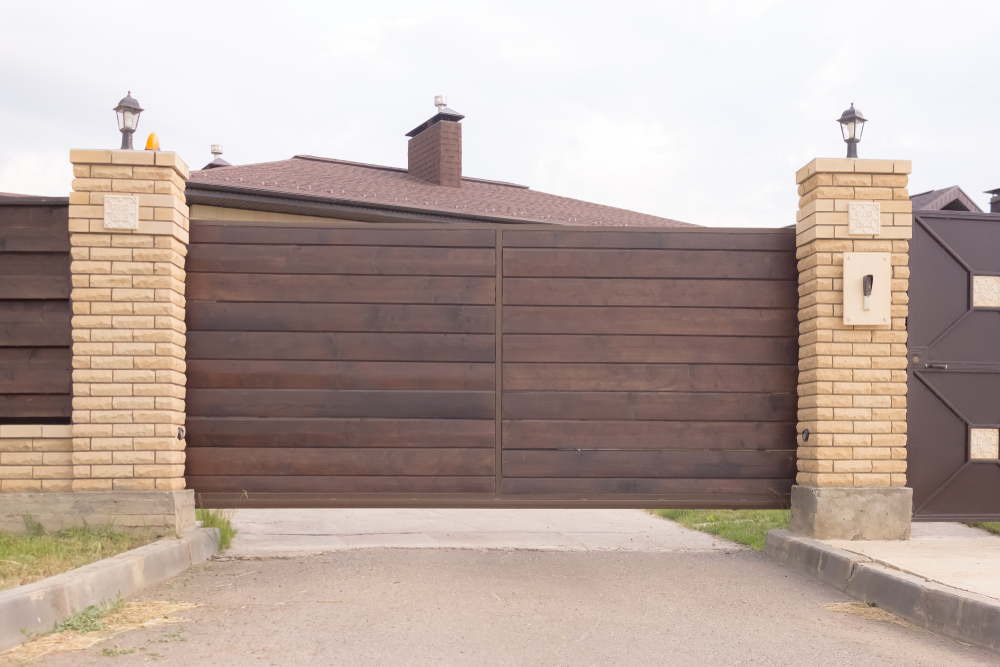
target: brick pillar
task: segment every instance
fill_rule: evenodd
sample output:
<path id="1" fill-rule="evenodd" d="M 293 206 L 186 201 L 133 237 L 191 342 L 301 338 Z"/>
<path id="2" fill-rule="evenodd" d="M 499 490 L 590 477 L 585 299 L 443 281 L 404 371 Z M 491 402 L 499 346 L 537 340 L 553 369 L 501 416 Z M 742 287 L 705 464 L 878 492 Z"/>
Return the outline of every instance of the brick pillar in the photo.
<path id="1" fill-rule="evenodd" d="M 178 435 L 185 422 L 185 259 L 189 225 L 184 189 L 190 170 L 175 153 L 154 151 L 72 150 L 70 157 L 75 172 L 69 210 L 72 261 L 73 355 L 73 492 L 177 492 L 184 489 L 184 441 Z M 155 512 L 169 524 L 172 511 L 169 507 Z M 126 504 L 116 504 L 119 525 Z"/>
<path id="2" fill-rule="evenodd" d="M 912 234 L 912 211 L 906 186 L 912 163 L 903 160 L 815 159 L 796 173 L 800 201 L 796 227 L 799 288 L 798 476 L 792 495 L 792 530 L 822 539 L 908 539 L 913 496 L 906 484 L 906 318 L 908 314 L 908 242 Z M 885 276 L 892 276 L 888 312 L 879 324 L 845 324 L 845 253 L 877 253 L 881 255 L 849 256 L 850 261 L 888 261 Z"/>

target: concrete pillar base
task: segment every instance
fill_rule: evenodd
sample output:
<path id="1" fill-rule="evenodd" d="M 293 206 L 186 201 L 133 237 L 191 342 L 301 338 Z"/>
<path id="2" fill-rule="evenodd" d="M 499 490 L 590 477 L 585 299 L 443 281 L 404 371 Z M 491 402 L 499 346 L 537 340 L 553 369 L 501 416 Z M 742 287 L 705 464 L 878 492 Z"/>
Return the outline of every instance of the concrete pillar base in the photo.
<path id="1" fill-rule="evenodd" d="M 181 534 L 195 528 L 195 506 L 193 490 L 175 491 L 128 491 L 61 493 L 14 493 L 0 494 L 0 531 L 26 533 L 25 515 L 29 514 L 48 531 L 53 532 L 71 526 L 111 524 L 120 529 L 143 529 L 158 535 Z"/>
<path id="2" fill-rule="evenodd" d="M 907 487 L 808 487 L 792 486 L 790 530 L 815 539 L 868 540 L 908 540 L 910 535 L 912 508 L 912 489 Z"/>

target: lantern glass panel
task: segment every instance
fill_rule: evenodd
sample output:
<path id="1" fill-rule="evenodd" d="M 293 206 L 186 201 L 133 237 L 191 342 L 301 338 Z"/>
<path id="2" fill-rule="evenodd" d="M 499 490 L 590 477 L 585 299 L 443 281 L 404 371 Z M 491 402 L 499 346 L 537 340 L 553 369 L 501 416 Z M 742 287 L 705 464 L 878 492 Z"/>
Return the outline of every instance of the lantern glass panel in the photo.
<path id="1" fill-rule="evenodd" d="M 856 125 L 857 125 L 856 121 L 851 121 L 846 124 L 846 129 L 847 139 L 851 140 L 855 139 Z"/>
<path id="2" fill-rule="evenodd" d="M 123 129 L 130 130 L 135 130 L 135 115 L 133 111 L 129 109 L 125 109 L 123 112 Z"/>

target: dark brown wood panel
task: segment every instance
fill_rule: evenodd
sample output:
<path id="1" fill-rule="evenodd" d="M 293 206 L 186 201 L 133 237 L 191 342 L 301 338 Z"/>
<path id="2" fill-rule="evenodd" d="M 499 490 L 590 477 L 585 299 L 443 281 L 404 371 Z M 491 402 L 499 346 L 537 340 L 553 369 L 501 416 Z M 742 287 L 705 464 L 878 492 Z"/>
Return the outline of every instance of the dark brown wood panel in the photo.
<path id="1" fill-rule="evenodd" d="M 797 280 L 798 274 L 794 257 L 786 252 L 737 252 L 726 250 L 710 251 L 626 249 L 530 249 L 506 248 L 503 257 L 505 277 L 646 278 L 686 278 L 781 280 Z"/>
<path id="2" fill-rule="evenodd" d="M 356 449 L 318 448 L 306 448 L 295 450 L 284 448 L 212 448 L 202 447 L 187 451 L 186 474 L 192 477 L 203 475 L 271 475 L 312 476 L 321 475 L 338 476 L 349 475 L 372 476 L 469 476 L 490 475 L 494 474 L 494 456 L 492 451 L 483 449 L 431 448 L 361 448 Z"/>
<path id="3" fill-rule="evenodd" d="M 347 303 L 490 304 L 495 303 L 494 278 L 474 277 L 413 277 L 407 276 L 297 275 L 200 273 L 191 273 L 186 280 L 187 291 L 193 300 L 256 302 Z"/>
<path id="4" fill-rule="evenodd" d="M 385 506 L 447 504 L 541 506 L 619 506 L 623 503 L 779 507 L 786 501 L 795 475 L 797 304 L 794 234 L 789 230 L 648 230 L 484 228 L 398 226 L 300 227 L 195 223 L 188 261 L 188 486 L 211 497 L 292 506 L 298 502 L 363 507 L 366 497 Z"/>
<path id="5" fill-rule="evenodd" d="M 496 309 L 494 305 L 425 305 L 369 304 L 281 303 L 240 303 L 205 301 L 190 301 L 187 308 L 187 321 L 189 328 L 198 331 L 282 331 L 433 333 L 470 333 L 495 334 Z"/>
<path id="6" fill-rule="evenodd" d="M 796 394 L 689 393 L 620 391 L 616 392 L 505 392 L 503 399 L 503 418 L 513 420 L 576 419 L 580 420 L 641 421 L 735 421 L 744 422 L 767 421 L 792 421 L 796 419 L 797 398 Z"/>
<path id="7" fill-rule="evenodd" d="M 68 206 L 60 204 L 21 205 L 12 206 L 0 201 L 0 423 L 66 423 L 71 413 L 71 379 L 70 356 L 71 334 Z"/>
<path id="8" fill-rule="evenodd" d="M 186 259 L 186 272 L 232 273 L 301 274 L 327 275 L 332 274 L 434 276 L 495 276 L 495 251 L 491 248 L 396 247 L 388 246 L 338 246 L 199 244 L 193 246 Z"/>
<path id="9" fill-rule="evenodd" d="M 797 283 L 790 281 L 683 279 L 619 279 L 597 278 L 504 278 L 503 305 L 596 306 L 715 307 L 734 308 L 783 308 L 797 298 Z"/>
<path id="10" fill-rule="evenodd" d="M 279 360 L 197 360 L 188 361 L 188 388 L 301 389 L 384 390 L 490 391 L 495 391 L 494 363 L 376 362 L 301 361 Z"/>
<path id="11" fill-rule="evenodd" d="M 187 425 L 187 446 L 189 450 L 196 447 L 335 448 L 381 447 L 386 448 L 479 448 L 493 450 L 495 443 L 495 422 L 491 420 L 395 419 L 309 419 L 277 418 L 273 419 L 203 418 L 188 418 Z"/>
<path id="12" fill-rule="evenodd" d="M 738 364 L 743 363 L 766 364 L 792 364 L 797 362 L 798 348 L 796 338 L 659 336 L 522 335 L 503 335 L 503 358 L 505 362 L 559 362 L 680 364 Z"/>
<path id="13" fill-rule="evenodd" d="M 329 418 L 449 419 L 493 419 L 495 409 L 493 392 L 389 391 L 271 390 L 267 389 L 192 389 L 187 392 L 187 414 L 194 417 Z"/>
<path id="14" fill-rule="evenodd" d="M 492 362 L 496 359 L 494 336 L 461 334 L 337 333 L 221 332 L 189 331 L 187 342 L 187 356 L 191 359 L 271 359 L 386 361 Z"/>
<path id="15" fill-rule="evenodd" d="M 694 451 L 690 450 L 670 451 L 605 451 L 503 450 L 503 474 L 505 479 L 522 477 L 585 478 L 789 478 L 795 475 L 796 459 L 795 451 Z"/>
<path id="16" fill-rule="evenodd" d="M 5 206 L 0 206 L 0 252 L 44 252 L 69 253 L 68 206 L 55 205 L 51 206 Z M 67 257 L 66 273 L 69 270 Z"/>
<path id="17" fill-rule="evenodd" d="M 509 391 L 658 391 L 691 392 L 795 393 L 797 385 L 797 370 L 787 365 L 652 364 L 580 363 L 517 363 L 511 362 L 503 365 L 504 390 Z"/>
<path id="18" fill-rule="evenodd" d="M 70 276 L 16 275 L 2 275 L 0 279 L 4 292 L 2 296 L 17 294 L 18 298 L 34 300 L 43 299 L 55 299 L 64 300 L 70 298 Z"/>
<path id="19" fill-rule="evenodd" d="M 21 394 L 9 393 L 0 395 L 0 418 L 19 421 L 55 419 L 68 419 L 71 415 L 71 401 L 68 396 L 60 394 Z"/>
<path id="20" fill-rule="evenodd" d="M 236 476 L 226 472 L 217 476 L 188 476 L 187 487 L 195 489 L 200 493 L 232 493 L 236 494 L 273 493 L 318 494 L 371 494 L 375 496 L 397 493 L 416 494 L 485 494 L 494 492 L 495 482 L 494 476 L 479 476 L 467 477 L 445 476 L 441 477 L 397 476 L 281 476 L 277 475 L 255 476 Z M 397 500 L 392 506 L 403 507 L 411 506 L 415 498 Z M 288 506 L 301 507 L 305 505 L 304 499 L 297 499 Z M 337 505 L 335 500 L 329 504 Z M 363 501 L 359 506 L 366 506 Z"/>
<path id="21" fill-rule="evenodd" d="M 696 496 L 708 501 L 714 496 L 718 497 L 716 502 L 732 504 L 743 496 L 758 496 L 769 497 L 777 503 L 789 496 L 793 480 L 788 478 L 762 479 L 746 479 L 674 478 L 660 479 L 640 477 L 618 478 L 504 478 L 501 492 L 522 495 L 583 496 L 675 495 L 682 497 Z M 707 501 L 702 507 L 708 509 L 713 508 Z"/>
<path id="22" fill-rule="evenodd" d="M 795 450 L 795 424 L 786 422 L 654 421 L 609 421 L 555 420 L 525 421 L 504 421 L 502 427 L 503 447 L 510 449 L 580 449 L 584 450 L 691 449 L 744 450 Z"/>
<path id="23" fill-rule="evenodd" d="M 777 336 L 794 337 L 799 333 L 796 312 L 788 309 L 612 307 L 540 306 L 505 306 L 503 324 L 505 334 L 531 333 L 542 334 L 696 335 L 761 336 Z"/>
<path id="24" fill-rule="evenodd" d="M 364 226 L 336 228 L 328 227 L 294 227 L 283 225 L 260 226 L 244 225 L 217 225 L 196 222 L 192 225 L 190 241 L 192 246 L 200 244 L 244 244 L 381 246 L 464 247 L 496 248 L 496 232 L 492 229 L 416 229 L 411 225 L 401 225 L 391 228 L 376 228 Z"/>
<path id="25" fill-rule="evenodd" d="M 795 254 L 795 230 L 752 231 L 746 230 L 718 229 L 693 231 L 669 230 L 625 230 L 593 229 L 579 230 L 562 229 L 558 230 L 504 230 L 504 247 L 509 248 L 591 248 L 709 250 L 736 250 L 785 251 Z"/>
<path id="26" fill-rule="evenodd" d="M 0 349 L 7 347 L 68 347 L 71 343 L 71 313 L 68 299 L 51 301 L 43 300 L 0 300 Z"/>

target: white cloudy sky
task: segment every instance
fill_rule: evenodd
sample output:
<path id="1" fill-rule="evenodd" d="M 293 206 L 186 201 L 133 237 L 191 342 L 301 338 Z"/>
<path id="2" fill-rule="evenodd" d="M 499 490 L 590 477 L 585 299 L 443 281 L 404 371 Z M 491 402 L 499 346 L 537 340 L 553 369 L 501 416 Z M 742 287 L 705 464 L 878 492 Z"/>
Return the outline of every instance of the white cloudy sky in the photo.
<path id="1" fill-rule="evenodd" d="M 63 196 L 70 190 L 69 147 L 118 147 L 120 140 L 112 108 L 129 89 L 145 108 L 135 144 L 156 130 L 164 150 L 175 150 L 195 168 L 211 160 L 210 143 L 223 143 L 226 159 L 237 164 L 283 159 L 299 153 L 405 167 L 405 132 L 432 115 L 434 94 L 447 94 L 450 106 L 463 113 L 465 175 L 523 183 L 543 191 L 712 226 L 782 226 L 793 223 L 797 202 L 793 173 L 813 157 L 845 155 L 836 119 L 852 101 L 871 119 L 860 147 L 861 157 L 913 159 L 912 193 L 958 184 L 986 209 L 984 190 L 1000 187 L 1000 55 L 1000 3 L 995 0 L 934 2 L 762 0 L 642 1 L 369 2 L 86 2 L 0 0 L 0 191 Z"/>

